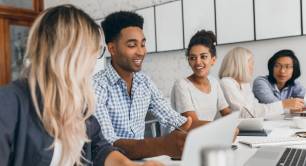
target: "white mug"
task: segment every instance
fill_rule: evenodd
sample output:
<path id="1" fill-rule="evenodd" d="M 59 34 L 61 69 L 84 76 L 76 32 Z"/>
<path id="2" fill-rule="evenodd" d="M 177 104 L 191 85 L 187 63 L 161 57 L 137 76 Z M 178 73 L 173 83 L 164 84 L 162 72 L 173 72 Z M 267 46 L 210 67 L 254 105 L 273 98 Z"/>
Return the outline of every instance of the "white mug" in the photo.
<path id="1" fill-rule="evenodd" d="M 295 127 L 301 129 L 305 129 L 306 127 L 306 117 L 293 117 L 293 122 Z"/>
<path id="2" fill-rule="evenodd" d="M 202 149 L 201 154 L 201 166 L 234 166 L 236 165 L 236 161 L 233 150 L 231 148 L 225 147 L 206 147 Z"/>

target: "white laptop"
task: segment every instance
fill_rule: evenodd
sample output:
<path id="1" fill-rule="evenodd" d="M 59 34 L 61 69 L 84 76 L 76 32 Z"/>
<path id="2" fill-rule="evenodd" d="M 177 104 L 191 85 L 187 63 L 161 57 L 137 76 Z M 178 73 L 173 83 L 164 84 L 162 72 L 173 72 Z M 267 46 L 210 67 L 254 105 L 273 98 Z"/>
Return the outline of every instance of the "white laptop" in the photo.
<path id="1" fill-rule="evenodd" d="M 231 114 L 221 118 L 206 125 L 199 127 L 195 129 L 190 132 L 189 133 L 186 139 L 183 153 L 182 158 L 181 166 L 200 166 L 201 162 L 201 150 L 206 147 L 218 146 L 227 147 L 231 147 L 236 127 L 237 127 L 238 122 L 239 112 L 233 112 Z"/>
<path id="2" fill-rule="evenodd" d="M 265 147 L 259 149 L 245 164 L 245 166 L 305 166 L 306 164 L 306 149 L 284 148 L 286 147 Z"/>

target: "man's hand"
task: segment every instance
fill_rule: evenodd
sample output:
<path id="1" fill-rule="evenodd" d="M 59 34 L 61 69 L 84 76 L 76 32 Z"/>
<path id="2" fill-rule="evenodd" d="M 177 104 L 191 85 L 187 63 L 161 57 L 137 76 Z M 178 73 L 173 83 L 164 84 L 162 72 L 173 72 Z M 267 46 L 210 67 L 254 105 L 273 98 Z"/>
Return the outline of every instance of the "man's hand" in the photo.
<path id="1" fill-rule="evenodd" d="M 186 122 L 181 126 L 180 127 L 181 130 L 175 130 L 165 137 L 164 141 L 165 145 L 168 145 L 164 148 L 166 148 L 167 155 L 174 158 L 180 158 L 182 154 L 185 141 L 187 134 L 187 132 L 183 132 L 186 131 L 188 131 L 191 126 L 192 122 L 192 121 L 191 117 L 188 117 Z M 183 131 L 181 131 L 182 129 Z"/>
<path id="2" fill-rule="evenodd" d="M 284 108 L 294 110 L 298 110 L 303 108 L 304 106 L 304 99 L 296 98 L 289 98 L 291 99 L 286 99 L 282 101 L 283 105 Z"/>

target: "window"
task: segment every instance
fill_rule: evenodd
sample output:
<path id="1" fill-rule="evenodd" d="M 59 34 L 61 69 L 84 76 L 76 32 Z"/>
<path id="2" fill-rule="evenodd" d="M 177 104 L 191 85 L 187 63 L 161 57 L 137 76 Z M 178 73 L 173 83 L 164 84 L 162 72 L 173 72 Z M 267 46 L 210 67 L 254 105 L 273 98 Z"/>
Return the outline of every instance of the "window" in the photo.
<path id="1" fill-rule="evenodd" d="M 18 78 L 20 73 L 21 67 L 23 64 L 23 59 L 26 45 L 26 41 L 28 34 L 29 29 L 34 20 L 43 9 L 43 0 L 0 0 L 0 54 L 0 85 L 6 84 Z"/>
<path id="2" fill-rule="evenodd" d="M 15 7 L 21 8 L 32 9 L 33 9 L 33 1 L 31 0 L 0 0 L 0 5 Z"/>

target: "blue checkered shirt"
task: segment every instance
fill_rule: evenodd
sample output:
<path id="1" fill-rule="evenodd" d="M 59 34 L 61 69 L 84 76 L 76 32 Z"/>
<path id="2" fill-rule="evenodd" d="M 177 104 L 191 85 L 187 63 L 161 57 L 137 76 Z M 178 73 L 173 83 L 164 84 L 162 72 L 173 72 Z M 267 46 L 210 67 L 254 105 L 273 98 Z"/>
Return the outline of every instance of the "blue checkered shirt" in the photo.
<path id="1" fill-rule="evenodd" d="M 163 125 L 179 127 L 186 122 L 186 118 L 182 116 L 171 108 L 170 104 L 166 101 L 153 83 L 147 76 L 140 72 L 134 72 L 131 92 L 131 96 L 129 96 L 125 82 L 114 69 L 111 64 L 108 64 L 106 69 L 95 74 L 93 81 L 95 89 L 97 103 L 95 115 L 101 127 L 102 133 L 109 142 L 112 143 L 121 138 L 132 139 L 144 139 L 145 122 L 145 118 L 148 111 L 150 111 L 159 121 Z"/>

